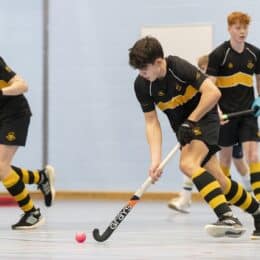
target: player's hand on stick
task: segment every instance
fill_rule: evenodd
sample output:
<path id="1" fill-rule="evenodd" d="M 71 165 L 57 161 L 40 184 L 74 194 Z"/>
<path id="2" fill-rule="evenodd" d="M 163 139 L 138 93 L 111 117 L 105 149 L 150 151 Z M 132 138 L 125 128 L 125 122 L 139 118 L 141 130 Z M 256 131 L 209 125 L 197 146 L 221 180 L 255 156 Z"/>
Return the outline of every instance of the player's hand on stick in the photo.
<path id="1" fill-rule="evenodd" d="M 158 181 L 162 174 L 162 169 L 159 169 L 160 162 L 156 163 L 152 163 L 149 170 L 149 175 L 152 179 L 152 180 L 154 184 L 157 180 Z"/>
<path id="2" fill-rule="evenodd" d="M 93 236 L 96 241 L 103 242 L 107 240 L 111 235 L 118 227 L 119 225 L 125 218 L 134 207 L 140 200 L 143 194 L 150 186 L 152 182 L 151 181 L 152 178 L 149 176 L 136 192 L 134 194 L 130 199 L 128 202 L 120 211 L 112 221 L 103 233 L 100 233 L 99 229 L 95 228 L 93 231 Z M 168 154 L 165 158 L 159 165 L 155 163 L 155 164 L 151 165 L 151 168 L 159 169 L 163 169 L 165 166 L 173 156 L 179 149 L 179 144 L 176 144 L 175 146 Z"/>
<path id="3" fill-rule="evenodd" d="M 252 116 L 259 117 L 260 115 L 260 97 L 257 97 L 254 101 L 250 109 L 245 110 L 222 115 L 222 120 L 232 119 L 234 118 L 238 118 L 244 116 Z"/>
<path id="4" fill-rule="evenodd" d="M 228 119 L 224 119 L 226 118 L 222 115 L 224 115 L 221 109 L 218 107 L 218 113 L 220 121 L 220 125 L 223 125 L 228 123 L 230 121 Z"/>
<path id="5" fill-rule="evenodd" d="M 254 112 L 255 117 L 256 117 L 260 116 L 260 97 L 257 97 L 254 101 L 251 108 L 255 111 Z"/>

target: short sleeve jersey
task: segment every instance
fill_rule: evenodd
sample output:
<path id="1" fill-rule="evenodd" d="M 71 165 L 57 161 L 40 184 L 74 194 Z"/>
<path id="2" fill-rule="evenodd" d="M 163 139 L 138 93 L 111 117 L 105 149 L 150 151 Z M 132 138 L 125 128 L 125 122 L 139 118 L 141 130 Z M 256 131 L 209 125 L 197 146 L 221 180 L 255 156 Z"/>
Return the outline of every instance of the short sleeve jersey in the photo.
<path id="1" fill-rule="evenodd" d="M 156 106 L 166 114 L 174 131 L 177 131 L 179 126 L 190 114 L 197 106 L 201 96 L 199 89 L 206 77 L 203 73 L 190 63 L 176 56 L 170 56 L 166 58 L 167 70 L 165 77 L 161 79 L 157 79 L 153 82 L 148 81 L 139 75 L 136 79 L 134 85 L 137 98 L 142 108 L 143 112 L 149 112 L 154 110 Z"/>
<path id="2" fill-rule="evenodd" d="M 254 101 L 253 74 L 260 74 L 260 50 L 254 46 L 248 43 L 245 43 L 245 47 L 242 53 L 236 52 L 231 46 L 230 42 L 226 41 L 215 49 L 209 56 L 209 62 L 207 70 L 207 74 L 216 77 L 216 84 L 219 88 L 222 94 L 219 104 L 222 111 L 226 113 L 249 109 Z"/>
<path id="3" fill-rule="evenodd" d="M 14 116 L 31 115 L 31 113 L 30 108 L 26 99 L 23 95 L 12 96 L 2 95 L 4 96 L 0 96 L 0 120 L 5 119 Z M 2 89 L 6 87 L 8 87 L 8 83 L 16 74 L 12 69 L 8 67 L 4 60 L 0 56 L 0 88 Z"/>

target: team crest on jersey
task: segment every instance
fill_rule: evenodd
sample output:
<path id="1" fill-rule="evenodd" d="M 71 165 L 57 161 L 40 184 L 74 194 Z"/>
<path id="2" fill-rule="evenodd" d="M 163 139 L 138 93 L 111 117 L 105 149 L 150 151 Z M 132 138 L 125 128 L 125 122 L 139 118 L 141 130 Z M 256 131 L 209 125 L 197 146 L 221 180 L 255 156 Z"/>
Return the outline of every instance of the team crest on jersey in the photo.
<path id="1" fill-rule="evenodd" d="M 228 64 L 228 68 L 231 69 L 235 66 L 230 62 Z"/>
<path id="2" fill-rule="evenodd" d="M 181 91 L 182 88 L 183 87 L 178 84 L 176 84 L 176 89 L 177 91 Z"/>
<path id="3" fill-rule="evenodd" d="M 158 96 L 163 97 L 161 96 L 165 96 L 165 92 L 163 91 L 159 91 L 158 94 Z"/>
<path id="4" fill-rule="evenodd" d="M 249 59 L 247 66 L 247 68 L 252 69 L 254 67 L 254 63 L 250 60 Z"/>
<path id="5" fill-rule="evenodd" d="M 16 140 L 15 132 L 8 132 L 6 136 L 6 139 L 10 142 L 14 141 L 15 140 Z"/>
<path id="6" fill-rule="evenodd" d="M 10 67 L 6 66 L 5 65 L 5 69 L 7 72 L 11 72 L 12 71 Z"/>

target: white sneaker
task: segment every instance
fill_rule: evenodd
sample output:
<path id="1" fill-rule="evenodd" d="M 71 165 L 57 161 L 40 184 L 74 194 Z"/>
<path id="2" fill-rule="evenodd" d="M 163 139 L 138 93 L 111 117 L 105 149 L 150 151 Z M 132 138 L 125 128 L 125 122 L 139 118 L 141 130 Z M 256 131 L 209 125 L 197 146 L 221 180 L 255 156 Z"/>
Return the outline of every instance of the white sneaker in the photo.
<path id="1" fill-rule="evenodd" d="M 226 237 L 237 238 L 244 234 L 246 230 L 241 223 L 237 218 L 230 216 L 232 217 L 224 217 L 221 219 L 220 219 L 215 223 L 206 225 L 205 228 L 205 229 L 210 236 L 215 237 Z"/>
<path id="2" fill-rule="evenodd" d="M 191 198 L 183 197 L 185 196 L 180 195 L 180 197 L 171 199 L 168 204 L 168 207 L 172 209 L 182 213 L 186 213 L 186 214 L 190 212 L 187 210 L 191 205 Z"/>

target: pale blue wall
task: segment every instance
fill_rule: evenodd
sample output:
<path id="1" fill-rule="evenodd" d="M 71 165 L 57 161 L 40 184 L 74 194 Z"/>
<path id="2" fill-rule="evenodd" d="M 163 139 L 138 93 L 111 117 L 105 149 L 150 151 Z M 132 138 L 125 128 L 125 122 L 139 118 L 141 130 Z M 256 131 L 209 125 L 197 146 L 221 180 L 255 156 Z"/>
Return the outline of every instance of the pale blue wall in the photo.
<path id="1" fill-rule="evenodd" d="M 241 10 L 248 12 L 253 18 L 249 40 L 260 47 L 259 31 L 260 25 L 260 2 L 256 0 L 244 1 L 245 0 L 216 1 L 196 0 L 133 0 L 129 1 L 111 0 L 50 0 L 50 116 L 50 162 L 57 168 L 57 189 L 116 190 L 135 190 L 146 179 L 149 162 L 148 149 L 144 136 L 143 116 L 135 98 L 132 85 L 136 74 L 128 65 L 128 48 L 139 38 L 141 26 L 146 26 L 190 24 L 212 24 L 214 28 L 214 45 L 218 44 L 227 38 L 226 27 L 226 16 L 230 11 Z M 0 15 L 0 27 L 3 37 L 0 43 L 2 55 L 30 82 L 31 91 L 28 95 L 35 114 L 27 150 L 21 150 L 17 158 L 32 167 L 41 162 L 41 85 L 42 70 L 41 65 L 42 46 L 41 41 L 41 2 L 36 0 L 26 1 L 1 1 Z M 166 168 L 164 178 L 152 189 L 157 190 L 176 190 L 181 182 L 181 176 L 177 166 L 177 158 Z M 164 129 L 164 154 L 177 142 L 163 116 L 162 124 Z M 6 27 L 10 29 L 12 41 L 9 40 L 10 32 Z M 191 41 L 190 46 L 194 48 Z"/>

